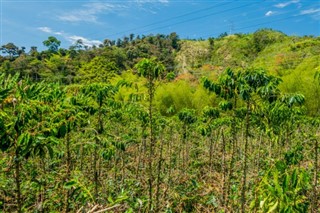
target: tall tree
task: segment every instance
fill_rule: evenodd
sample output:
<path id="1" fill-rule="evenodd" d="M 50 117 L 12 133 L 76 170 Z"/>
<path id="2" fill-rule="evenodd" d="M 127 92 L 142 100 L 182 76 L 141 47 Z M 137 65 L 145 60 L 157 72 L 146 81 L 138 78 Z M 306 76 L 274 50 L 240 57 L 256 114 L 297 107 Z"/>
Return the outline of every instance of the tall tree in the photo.
<path id="1" fill-rule="evenodd" d="M 43 41 L 43 45 L 47 47 L 49 51 L 55 53 L 57 52 L 59 47 L 61 43 L 61 41 L 59 41 L 56 37 L 52 36 L 49 36 L 47 40 Z"/>
<path id="2" fill-rule="evenodd" d="M 19 55 L 19 49 L 15 44 L 10 42 L 11 43 L 8 43 L 4 45 L 2 45 L 0 49 L 3 52 L 1 53 L 8 54 L 10 59 L 13 59 L 13 57 Z"/>

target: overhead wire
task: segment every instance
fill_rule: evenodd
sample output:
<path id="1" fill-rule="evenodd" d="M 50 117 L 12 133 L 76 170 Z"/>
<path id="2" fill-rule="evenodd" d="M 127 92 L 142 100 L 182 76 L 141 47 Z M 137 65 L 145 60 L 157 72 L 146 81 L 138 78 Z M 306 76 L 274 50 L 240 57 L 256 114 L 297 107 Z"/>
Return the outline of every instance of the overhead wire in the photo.
<path id="1" fill-rule="evenodd" d="M 209 17 L 214 15 L 218 15 L 227 12 L 232 11 L 238 9 L 244 8 L 258 3 L 260 2 L 253 2 L 255 3 L 251 3 L 239 6 L 232 8 L 227 9 L 213 13 L 208 14 L 201 16 L 200 16 L 193 18 L 182 21 L 168 25 L 155 28 L 150 29 L 142 32 L 141 33 L 151 32 L 152 31 L 169 27 L 193 21 Z"/>
<path id="2" fill-rule="evenodd" d="M 208 14 L 192 18 L 178 22 L 173 23 L 168 25 L 156 27 L 151 29 L 145 30 L 138 33 L 136 34 L 142 34 L 154 31 L 181 24 L 209 17 L 209 16 L 218 15 L 227 12 L 243 8 L 254 5 L 255 4 L 262 3 L 260 2 L 251 2 L 251 0 L 249 4 L 247 4 L 227 9 L 213 13 Z M 206 8 L 192 12 L 191 12 L 181 15 L 168 19 L 143 26 L 130 29 L 133 30 L 147 28 L 147 27 L 152 26 L 170 21 L 177 18 L 184 17 L 197 13 L 214 8 L 218 6 L 222 6 L 227 4 L 237 2 L 235 1 L 231 2 L 227 2 L 226 4 L 216 5 L 206 9 Z M 259 26 L 266 24 L 284 20 L 289 19 L 300 16 L 302 16 L 305 14 L 301 14 L 299 15 L 295 15 L 279 19 L 261 23 L 254 24 L 249 26 L 237 28 L 234 28 L 234 30 L 238 30 L 245 29 L 252 27 Z M 106 36 L 118 35 L 125 32 L 130 32 L 130 30 L 125 30 L 127 31 L 118 32 L 113 34 L 108 35 Z M 251 22 L 255 20 L 263 19 L 265 17 L 259 17 L 261 18 L 251 19 L 248 21 Z M 286 12 L 285 14 L 291 13 L 292 12 L 297 10 L 299 9 L 294 9 L 296 10 Z M 211 35 L 204 36 L 202 37 L 207 37 L 212 35 L 214 34 L 209 34 Z M 261 1 L 265 3 L 266 0 Z M 239 23 L 245 23 L 246 21 L 242 22 Z M 283 13 L 279 15 L 283 15 L 285 13 Z M 237 16 L 233 16 L 233 17 L 237 17 L 238 15 Z M 102 39 L 102 37 L 99 38 Z"/>
<path id="3" fill-rule="evenodd" d="M 94 39 L 102 40 L 111 36 L 120 35 L 129 32 L 137 34 L 151 33 L 158 30 L 186 23 L 206 18 L 212 16 L 217 15 L 228 12 L 247 7 L 257 4 L 261 4 L 262 2 L 266 2 L 266 0 L 258 1 L 245 1 L 250 3 L 242 5 L 235 7 L 229 8 L 215 12 L 195 17 L 176 22 L 156 27 L 149 29 L 146 28 L 163 24 L 184 18 L 192 16 L 192 15 L 211 10 L 215 8 L 219 8 L 233 3 L 240 2 L 239 0 L 232 1 L 225 1 L 220 4 L 216 4 L 212 6 L 193 11 L 176 16 L 155 22 L 126 30 L 106 35 L 102 35 Z M 299 16 L 291 16 L 279 19 L 255 24 L 243 27 L 236 27 L 232 30 L 239 30 L 251 28 L 257 26 L 261 26 L 270 23 L 272 23 L 289 19 Z M 254 20 L 259 20 L 265 17 L 259 17 L 261 18 L 252 19 L 248 21 L 251 22 Z M 85 35 L 84 34 L 85 38 L 87 36 L 98 34 L 98 32 Z M 213 34 L 202 36 L 203 37 L 213 36 Z M 246 21 L 242 21 L 235 23 L 246 23 Z M 235 18 L 240 15 L 236 15 Z M 137 31 L 141 29 L 142 31 Z M 142 30 L 142 29 L 146 29 L 147 30 Z"/>
<path id="4" fill-rule="evenodd" d="M 238 0 L 234 0 L 236 1 L 230 1 L 220 4 L 216 4 L 210 7 L 208 7 L 201 9 L 193 11 L 176 16 L 162 20 L 145 25 L 140 26 L 126 30 L 119 32 L 114 33 L 106 35 L 104 36 L 106 37 L 118 35 L 125 33 L 131 32 L 137 30 L 146 28 L 152 26 L 168 22 L 173 20 L 182 18 L 188 16 L 196 14 L 202 12 L 206 11 L 223 6 L 236 2 L 240 1 Z M 96 34 L 98 33 L 91 33 L 93 34 L 88 34 L 87 36 Z"/>
<path id="5" fill-rule="evenodd" d="M 297 14 L 299 15 L 294 15 L 288 16 L 281 18 L 277 19 L 264 22 L 260 23 L 258 23 L 247 26 L 242 27 L 234 28 L 234 30 L 242 30 L 256 27 L 264 25 L 282 21 L 287 20 L 298 17 L 305 16 L 305 14 Z M 202 37 L 210 37 L 218 34 L 208 34 Z"/>
<path id="6" fill-rule="evenodd" d="M 124 33 L 129 32 L 139 34 L 150 33 L 157 30 L 166 28 L 185 23 L 194 21 L 212 16 L 221 14 L 227 12 L 243 8 L 256 4 L 261 4 L 262 2 L 266 2 L 266 0 L 258 1 L 249 1 L 250 3 L 231 8 L 216 12 L 184 20 L 166 25 L 153 28 L 138 32 L 136 32 L 136 30 L 143 29 L 153 26 L 161 24 L 177 19 L 190 16 L 201 12 L 206 11 L 233 3 L 240 1 L 238 0 L 234 0 L 236 1 L 231 1 L 225 2 L 222 4 L 216 4 L 210 7 L 190 12 L 180 15 L 149 24 L 122 31 L 107 35 L 101 36 L 95 39 L 104 39 L 109 37 L 110 36 L 119 35 Z M 289 16 L 291 17 L 287 17 L 279 19 L 261 23 L 254 24 L 249 26 L 237 28 L 234 28 L 234 30 L 238 30 L 245 29 L 252 27 L 259 26 L 266 24 L 293 18 L 298 16 Z M 261 17 L 259 18 L 253 20 L 256 20 L 261 19 L 265 17 Z M 89 34 L 86 36 L 97 34 L 95 33 L 91 34 Z M 214 34 L 211 34 L 203 37 L 207 37 Z M 249 22 L 251 21 L 251 23 L 253 19 L 252 18 Z M 234 16 L 232 17 L 236 17 L 238 16 Z M 288 13 L 290 12 L 285 12 Z M 246 22 L 241 22 L 244 23 Z"/>

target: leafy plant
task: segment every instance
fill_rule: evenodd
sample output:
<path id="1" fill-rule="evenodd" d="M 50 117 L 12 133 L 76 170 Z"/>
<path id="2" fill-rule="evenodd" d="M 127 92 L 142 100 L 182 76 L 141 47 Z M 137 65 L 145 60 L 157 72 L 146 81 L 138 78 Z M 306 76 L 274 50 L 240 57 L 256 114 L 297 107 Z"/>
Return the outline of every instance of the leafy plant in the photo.
<path id="1" fill-rule="evenodd" d="M 309 181 L 310 177 L 307 171 L 296 167 L 292 167 L 288 166 L 282 161 L 278 161 L 264 176 L 259 184 L 256 189 L 258 192 L 258 199 L 251 203 L 252 208 L 256 208 L 263 212 L 306 212 L 309 205 L 309 201 L 307 197 L 307 193 L 310 186 Z"/>

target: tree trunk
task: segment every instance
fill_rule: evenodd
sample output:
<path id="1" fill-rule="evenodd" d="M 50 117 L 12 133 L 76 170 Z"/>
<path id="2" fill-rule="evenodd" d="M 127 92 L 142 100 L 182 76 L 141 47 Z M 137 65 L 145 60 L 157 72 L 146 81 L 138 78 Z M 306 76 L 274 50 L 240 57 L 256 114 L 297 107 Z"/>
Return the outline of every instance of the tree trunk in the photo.
<path id="1" fill-rule="evenodd" d="M 71 175 L 71 161 L 70 144 L 70 137 L 68 128 L 67 127 L 66 140 L 66 151 L 67 155 L 66 164 L 66 172 L 65 183 L 68 182 Z M 69 199 L 70 193 L 69 189 L 66 189 L 65 195 L 64 212 L 69 212 Z"/>
<path id="2" fill-rule="evenodd" d="M 172 161 L 172 154 L 171 149 L 172 151 L 171 145 L 171 141 L 174 137 L 173 136 L 173 128 L 171 125 L 170 130 L 170 137 L 167 144 L 167 153 L 169 157 L 168 164 L 168 169 L 167 167 L 168 172 L 167 181 L 167 187 L 165 191 L 164 192 L 164 196 L 166 200 L 167 198 L 168 193 L 166 193 L 170 190 L 171 186 L 171 178 L 172 166 L 173 168 L 176 167 L 171 165 Z"/>
<path id="3" fill-rule="evenodd" d="M 209 148 L 209 170 L 211 174 L 213 170 L 212 166 L 213 166 L 212 158 L 213 152 L 213 135 L 211 134 L 213 134 L 211 131 L 209 138 L 209 143 L 210 141 Z"/>
<path id="4" fill-rule="evenodd" d="M 160 175 L 161 175 L 162 162 L 163 154 L 163 146 L 164 142 L 162 137 L 161 136 L 161 141 L 159 157 L 158 161 L 157 174 L 157 178 L 156 195 L 156 209 L 155 207 L 156 212 L 159 212 L 159 205 L 160 189 L 161 179 Z"/>
<path id="5" fill-rule="evenodd" d="M 226 179 L 227 174 L 226 163 L 226 152 L 225 139 L 223 129 L 222 131 L 222 151 L 221 149 L 222 153 L 222 166 L 223 180 L 222 193 L 223 191 L 222 198 L 222 203 L 223 207 L 227 207 L 225 206 L 226 202 L 226 181 L 227 177 Z"/>
<path id="6" fill-rule="evenodd" d="M 231 184 L 233 177 L 234 165 L 236 149 L 236 120 L 235 115 L 234 115 L 231 128 L 232 128 L 232 135 L 231 146 L 232 150 L 230 163 L 229 168 L 229 174 L 227 188 L 227 192 L 226 196 L 227 196 L 226 202 L 226 206 L 228 206 L 229 202 L 229 200 L 228 198 L 231 192 Z"/>
<path id="7" fill-rule="evenodd" d="M 250 103 L 251 102 L 247 101 L 247 106 L 246 123 L 246 130 L 245 139 L 244 156 L 243 174 L 242 188 L 241 195 L 241 212 L 244 213 L 245 213 L 246 197 L 246 187 L 247 169 L 247 158 L 249 134 L 249 128 L 250 122 L 249 124 L 250 114 Z"/>
<path id="8" fill-rule="evenodd" d="M 15 156 L 15 178 L 17 194 L 17 209 L 18 207 L 17 211 L 18 213 L 22 213 L 22 202 L 21 195 L 20 174 L 20 159 L 19 159 L 20 157 L 18 151 L 16 151 Z"/>
<path id="9" fill-rule="evenodd" d="M 143 147 L 143 142 L 144 144 L 143 140 L 144 140 L 143 138 L 140 144 L 138 144 L 138 156 L 136 164 L 136 173 L 135 171 L 136 175 L 136 180 L 140 179 L 139 178 L 139 174 L 140 168 L 141 158 Z"/>
<path id="10" fill-rule="evenodd" d="M 314 170 L 314 178 L 313 195 L 313 200 L 312 211 L 313 213 L 317 212 L 318 208 L 318 197 L 317 193 L 318 181 L 317 182 L 318 176 L 318 145 L 318 141 L 319 140 L 315 139 L 315 151 Z"/>
<path id="11" fill-rule="evenodd" d="M 45 203 L 46 199 L 46 185 L 47 187 L 46 179 L 45 179 L 42 187 L 41 198 L 41 208 L 40 212 L 44 212 L 45 210 L 43 208 L 43 204 Z M 46 165 L 44 157 L 40 159 L 41 166 L 43 171 L 43 176 L 46 177 Z"/>
<path id="12" fill-rule="evenodd" d="M 96 201 L 98 197 L 98 171 L 97 167 L 98 157 L 98 150 L 97 145 L 98 147 L 98 142 L 97 140 L 99 139 L 96 139 L 96 141 L 94 149 L 94 154 L 93 165 L 94 181 L 94 200 Z"/>
<path id="13" fill-rule="evenodd" d="M 149 177 L 148 181 L 149 189 L 149 200 L 148 211 L 151 212 L 153 211 L 153 173 L 152 168 L 154 152 L 153 147 L 154 149 L 154 144 L 155 140 L 154 136 L 153 119 L 153 112 L 152 108 L 153 98 L 153 84 L 152 79 L 150 73 L 149 76 L 149 91 L 148 89 L 149 97 L 149 112 L 150 132 L 150 139 L 149 150 L 148 163 Z"/>

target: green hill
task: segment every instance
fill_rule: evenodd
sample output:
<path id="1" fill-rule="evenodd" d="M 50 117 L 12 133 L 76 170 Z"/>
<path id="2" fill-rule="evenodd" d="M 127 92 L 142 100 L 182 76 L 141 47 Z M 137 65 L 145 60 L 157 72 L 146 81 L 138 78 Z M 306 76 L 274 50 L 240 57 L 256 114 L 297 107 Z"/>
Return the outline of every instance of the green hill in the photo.
<path id="1" fill-rule="evenodd" d="M 283 82 L 280 87 L 283 92 L 293 93 L 300 92 L 306 96 L 307 102 L 306 104 L 311 114 L 319 112 L 320 107 L 318 99 L 320 92 L 319 84 L 313 84 L 315 73 L 320 70 L 320 37 L 304 37 L 288 36 L 280 32 L 268 29 L 263 29 L 251 34 L 243 34 L 227 35 L 214 39 L 202 41 L 181 41 L 181 47 L 176 57 L 177 67 L 182 68 L 179 70 L 182 74 L 188 72 L 195 73 L 199 76 L 211 76 L 214 78 L 219 75 L 222 71 L 229 67 L 236 70 L 240 69 L 244 70 L 248 68 L 262 68 L 266 70 L 271 74 L 282 78 Z"/>
<path id="2" fill-rule="evenodd" d="M 28 52 L 12 43 L 0 46 L 3 54 L 0 58 L 0 212 L 217 212 L 318 212 L 319 198 L 320 84 L 320 38 L 288 36 L 280 32 L 263 28 L 254 33 L 229 35 L 225 33 L 218 37 L 205 40 L 182 40 L 175 32 L 168 35 L 129 36 L 115 41 L 106 39 L 100 47 L 86 47 L 80 40 L 68 49 L 59 48 L 60 41 L 50 36 L 44 43 L 48 50 L 38 52 L 35 46 Z"/>

